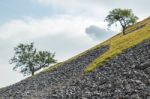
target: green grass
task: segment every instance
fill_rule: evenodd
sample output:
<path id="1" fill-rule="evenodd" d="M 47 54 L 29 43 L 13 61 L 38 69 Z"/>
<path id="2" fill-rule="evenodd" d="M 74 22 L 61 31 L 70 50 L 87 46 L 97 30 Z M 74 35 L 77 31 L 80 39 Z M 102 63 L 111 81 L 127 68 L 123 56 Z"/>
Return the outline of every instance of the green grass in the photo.
<path id="1" fill-rule="evenodd" d="M 86 67 L 84 71 L 86 73 L 90 72 L 98 66 L 100 66 L 105 62 L 111 58 L 121 53 L 122 53 L 122 51 L 127 49 L 141 42 L 146 39 L 150 38 L 150 18 L 149 18 L 145 19 L 145 20 L 138 23 L 132 26 L 128 27 L 126 31 L 134 30 L 136 30 L 131 33 L 127 33 L 129 34 L 124 35 L 121 33 L 115 36 L 104 42 L 99 45 L 99 46 L 102 45 L 110 45 L 110 46 L 109 50 L 97 58 Z M 144 24 L 146 24 L 146 26 L 141 28 L 137 30 L 134 29 L 138 27 L 139 26 Z"/>

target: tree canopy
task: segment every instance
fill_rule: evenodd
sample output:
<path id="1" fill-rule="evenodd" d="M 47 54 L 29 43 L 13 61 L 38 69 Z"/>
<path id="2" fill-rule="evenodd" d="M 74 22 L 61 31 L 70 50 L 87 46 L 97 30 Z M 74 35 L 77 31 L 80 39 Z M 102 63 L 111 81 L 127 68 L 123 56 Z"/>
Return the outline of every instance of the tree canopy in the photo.
<path id="1" fill-rule="evenodd" d="M 41 69 L 42 68 L 47 67 L 51 64 L 56 62 L 55 58 L 54 60 L 55 53 L 51 53 L 47 51 L 37 51 L 35 47 L 34 49 L 34 44 L 32 43 L 30 44 L 20 44 L 16 47 L 14 48 L 15 54 L 11 59 L 10 61 L 11 65 L 12 63 L 16 63 L 15 68 L 14 66 L 13 70 L 18 70 L 25 75 L 31 74 L 34 75 L 35 71 L 37 71 Z"/>
<path id="2" fill-rule="evenodd" d="M 138 17 L 134 15 L 134 14 L 131 9 L 125 9 L 115 8 L 117 9 L 113 9 L 112 12 L 111 10 L 105 19 L 105 21 L 109 22 L 108 23 L 108 26 L 110 26 L 115 23 L 119 22 L 122 27 L 122 31 L 125 36 L 125 33 L 126 35 L 125 30 L 129 25 L 132 25 L 136 23 L 138 19 Z"/>

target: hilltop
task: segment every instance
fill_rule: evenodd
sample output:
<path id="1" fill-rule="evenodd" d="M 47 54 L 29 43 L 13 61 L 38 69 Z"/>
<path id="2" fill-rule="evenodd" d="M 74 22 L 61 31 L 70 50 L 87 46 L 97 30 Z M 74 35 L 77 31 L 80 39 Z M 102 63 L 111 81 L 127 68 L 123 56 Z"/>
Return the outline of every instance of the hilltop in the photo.
<path id="1" fill-rule="evenodd" d="M 0 99 L 150 99 L 150 17 L 132 26 L 128 27 L 126 31 L 127 35 L 122 35 L 122 33 L 118 34 L 104 42 L 64 62 L 57 64 L 46 70 L 34 76 L 21 81 L 13 85 L 0 89 Z"/>

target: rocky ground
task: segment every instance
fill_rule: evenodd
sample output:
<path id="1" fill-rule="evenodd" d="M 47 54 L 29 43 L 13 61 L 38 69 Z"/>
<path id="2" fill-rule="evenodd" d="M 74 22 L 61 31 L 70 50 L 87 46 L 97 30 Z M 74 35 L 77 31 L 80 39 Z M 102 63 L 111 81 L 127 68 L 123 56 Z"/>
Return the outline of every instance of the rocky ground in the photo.
<path id="1" fill-rule="evenodd" d="M 74 79 L 79 78 L 79 76 L 82 76 L 83 69 L 94 59 L 98 56 L 102 54 L 103 53 L 108 50 L 109 46 L 102 46 L 100 47 L 95 49 L 89 52 L 89 51 L 85 54 L 84 54 L 79 57 L 75 59 L 65 63 L 61 66 L 59 68 L 52 70 L 54 71 L 42 73 L 38 75 L 35 77 L 29 78 L 31 79 L 26 79 L 18 83 L 2 89 L 0 91 L 0 99 L 27 99 L 36 98 L 40 95 L 41 97 L 38 99 L 44 99 L 42 98 L 46 96 L 41 96 L 46 94 L 43 93 L 47 93 L 44 91 L 49 91 L 58 88 L 62 88 L 62 86 L 67 85 L 68 85 L 68 83 Z"/>
<path id="2" fill-rule="evenodd" d="M 0 92 L 1 99 L 150 99 L 150 39 L 146 40 L 139 44 L 125 51 L 121 54 L 111 59 L 105 63 L 100 67 L 96 69 L 92 72 L 88 74 L 83 74 L 83 70 L 87 64 L 91 62 L 94 58 L 103 53 L 109 48 L 108 46 L 104 46 L 97 49 L 82 56 L 77 59 L 65 64 L 59 68 L 49 73 L 42 74 L 35 78 L 29 80 L 25 80 L 19 83 L 3 89 Z"/>
<path id="3" fill-rule="evenodd" d="M 54 89 L 48 88 L 44 91 L 42 91 L 34 98 L 39 99 L 43 99 L 41 98 L 50 99 L 150 99 L 150 40 L 147 40 L 137 45 L 136 46 L 125 51 L 121 54 L 113 58 L 104 64 L 103 66 L 96 69 L 92 72 L 88 74 L 80 76 L 79 78 L 73 79 L 67 84 L 60 87 Z"/>

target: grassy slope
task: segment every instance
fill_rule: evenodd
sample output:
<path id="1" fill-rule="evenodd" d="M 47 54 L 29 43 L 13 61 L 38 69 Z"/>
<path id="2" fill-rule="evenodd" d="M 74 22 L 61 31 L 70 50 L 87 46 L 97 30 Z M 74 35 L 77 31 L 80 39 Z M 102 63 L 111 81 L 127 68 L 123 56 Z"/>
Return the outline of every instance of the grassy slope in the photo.
<path id="1" fill-rule="evenodd" d="M 114 56 L 120 53 L 124 50 L 137 44 L 138 43 L 142 42 L 141 41 L 150 37 L 150 18 L 146 19 L 145 20 L 138 23 L 128 28 L 127 31 L 130 30 L 134 30 L 136 27 L 141 25 L 142 24 L 149 23 L 145 26 L 147 27 L 144 27 L 127 35 L 123 36 L 122 33 L 118 34 L 115 36 L 100 44 L 99 44 L 96 46 L 87 50 L 82 53 L 71 58 L 65 61 L 52 66 L 47 69 L 43 70 L 41 73 L 49 72 L 53 70 L 54 69 L 58 68 L 58 67 L 63 65 L 63 64 L 71 61 L 85 54 L 86 54 L 86 53 L 98 48 L 103 45 L 110 45 L 110 49 L 105 53 L 101 56 L 96 59 L 85 68 L 85 72 L 87 72 L 91 71 L 95 68 L 96 68 L 98 64 L 101 64 L 109 59 Z M 39 72 L 38 74 L 40 74 Z"/>
<path id="2" fill-rule="evenodd" d="M 132 33 L 128 33 L 127 35 L 122 35 L 122 33 L 119 34 L 100 44 L 99 46 L 102 45 L 110 45 L 110 46 L 109 50 L 102 55 L 97 58 L 86 67 L 85 70 L 86 73 L 91 71 L 97 67 L 98 66 L 100 66 L 109 59 L 113 57 L 122 52 L 122 51 L 127 49 L 141 42 L 146 39 L 150 38 L 150 17 L 132 26 L 128 27 L 126 31 L 132 31 Z M 137 30 L 136 31 L 135 29 L 140 26 L 144 24 L 146 24 L 145 26 Z M 134 29 L 135 31 L 133 31 Z"/>

